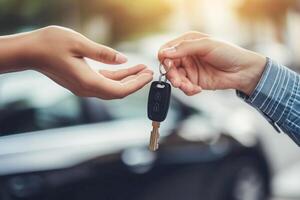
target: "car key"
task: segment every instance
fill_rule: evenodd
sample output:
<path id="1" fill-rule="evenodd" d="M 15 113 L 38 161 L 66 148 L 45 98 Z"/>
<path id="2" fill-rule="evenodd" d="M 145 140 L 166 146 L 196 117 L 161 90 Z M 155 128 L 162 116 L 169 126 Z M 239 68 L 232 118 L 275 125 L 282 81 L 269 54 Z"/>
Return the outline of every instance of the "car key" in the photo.
<path id="1" fill-rule="evenodd" d="M 148 118 L 153 121 L 152 122 L 152 130 L 150 139 L 149 148 L 151 151 L 155 151 L 158 149 L 159 143 L 159 131 L 160 123 L 165 120 L 169 109 L 170 100 L 171 92 L 171 86 L 166 81 L 164 82 L 160 80 L 161 81 L 156 81 L 152 82 L 148 98 Z"/>

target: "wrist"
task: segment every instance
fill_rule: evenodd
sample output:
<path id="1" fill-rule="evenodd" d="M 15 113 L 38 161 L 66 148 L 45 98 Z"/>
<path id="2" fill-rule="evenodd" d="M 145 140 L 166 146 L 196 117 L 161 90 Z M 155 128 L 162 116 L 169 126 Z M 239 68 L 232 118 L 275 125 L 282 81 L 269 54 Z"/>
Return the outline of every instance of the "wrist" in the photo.
<path id="1" fill-rule="evenodd" d="M 17 71 L 26 70 L 28 67 L 28 63 L 29 59 L 27 55 L 29 53 L 27 48 L 31 46 L 29 42 L 28 43 L 30 37 L 30 33 L 22 33 L 24 34 L 20 34 L 5 36 L 0 37 L 0 73 L 10 72 Z"/>
<path id="2" fill-rule="evenodd" d="M 249 52 L 248 61 L 242 68 L 240 72 L 240 77 L 239 75 L 240 80 L 237 82 L 239 83 L 237 87 L 236 88 L 244 93 L 249 96 L 251 95 L 257 86 L 260 80 L 265 69 L 266 64 L 267 62 L 267 58 L 259 54 L 257 54 L 253 52 Z"/>

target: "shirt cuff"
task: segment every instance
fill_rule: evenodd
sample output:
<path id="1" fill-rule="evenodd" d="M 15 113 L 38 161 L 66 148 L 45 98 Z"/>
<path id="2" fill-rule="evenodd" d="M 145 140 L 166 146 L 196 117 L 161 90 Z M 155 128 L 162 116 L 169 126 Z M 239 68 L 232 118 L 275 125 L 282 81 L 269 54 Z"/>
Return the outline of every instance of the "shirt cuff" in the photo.
<path id="1" fill-rule="evenodd" d="M 261 78 L 253 93 L 249 96 L 238 90 L 236 94 L 246 102 L 254 107 L 262 113 L 263 115 L 278 132 L 280 132 L 280 130 L 276 124 L 281 125 L 284 121 L 290 111 L 291 106 L 287 106 L 292 104 L 292 94 L 295 86 L 296 76 L 293 76 L 293 72 L 292 72 L 287 68 L 268 58 L 267 59 L 267 63 L 265 69 Z"/>

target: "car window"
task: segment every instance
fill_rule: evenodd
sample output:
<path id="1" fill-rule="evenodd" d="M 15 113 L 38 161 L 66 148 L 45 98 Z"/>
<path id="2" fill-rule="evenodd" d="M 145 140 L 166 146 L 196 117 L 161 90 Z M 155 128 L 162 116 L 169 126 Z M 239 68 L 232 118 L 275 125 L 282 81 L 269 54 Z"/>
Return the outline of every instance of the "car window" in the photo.
<path id="1" fill-rule="evenodd" d="M 58 86 L 48 79 L 35 74 L 36 73 L 25 73 L 21 79 L 17 75 L 1 81 L 0 90 L 0 136 L 48 129 L 72 126 L 103 121 L 111 120 L 112 117 L 101 100 L 82 98 L 77 97 L 61 87 Z"/>

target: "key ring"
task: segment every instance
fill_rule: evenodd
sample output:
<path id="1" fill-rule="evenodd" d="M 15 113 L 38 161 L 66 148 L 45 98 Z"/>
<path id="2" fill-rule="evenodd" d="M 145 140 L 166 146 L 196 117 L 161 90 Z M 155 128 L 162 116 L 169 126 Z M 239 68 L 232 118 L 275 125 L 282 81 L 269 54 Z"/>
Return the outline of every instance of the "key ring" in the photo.
<path id="1" fill-rule="evenodd" d="M 171 69 L 173 67 L 168 68 L 167 72 L 164 68 L 162 63 L 160 63 L 159 68 L 160 75 L 159 78 L 159 82 L 162 82 L 162 78 L 165 77 L 164 83 L 165 82 L 167 82 L 167 77 L 166 76 Z"/>
<path id="2" fill-rule="evenodd" d="M 164 68 L 162 63 L 160 63 L 159 67 L 159 71 L 161 75 L 166 76 L 168 73 L 172 68 L 173 67 L 168 68 L 167 72 Z"/>
<path id="3" fill-rule="evenodd" d="M 160 74 L 159 79 L 160 84 L 162 82 L 162 78 L 165 77 L 164 83 L 165 82 L 167 82 L 167 78 L 165 74 Z"/>

